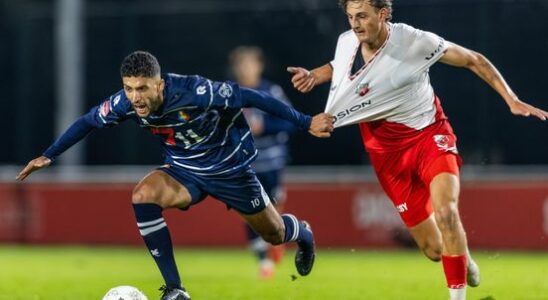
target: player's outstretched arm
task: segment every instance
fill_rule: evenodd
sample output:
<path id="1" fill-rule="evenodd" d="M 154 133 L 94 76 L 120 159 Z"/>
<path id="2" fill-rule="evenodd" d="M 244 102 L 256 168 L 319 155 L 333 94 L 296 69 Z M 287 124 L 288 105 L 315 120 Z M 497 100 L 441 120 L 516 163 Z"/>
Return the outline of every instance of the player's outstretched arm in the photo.
<path id="1" fill-rule="evenodd" d="M 453 43 L 448 42 L 448 47 L 445 54 L 441 57 L 439 61 L 446 64 L 458 67 L 464 67 L 469 69 L 486 82 L 496 91 L 500 94 L 509 107 L 512 114 L 526 117 L 533 116 L 545 121 L 548 117 L 548 112 L 535 107 L 520 100 L 510 87 L 496 68 L 488 59 L 481 54 Z"/>
<path id="2" fill-rule="evenodd" d="M 309 130 L 312 117 L 304 114 L 296 110 L 290 106 L 275 98 L 266 92 L 240 87 L 241 101 L 241 107 L 254 107 L 286 121 L 290 122 L 298 128 L 305 130 Z"/>
<path id="3" fill-rule="evenodd" d="M 42 168 L 49 166 L 55 158 L 81 140 L 95 128 L 94 124 L 90 121 L 91 113 L 89 113 L 76 120 L 44 153 L 43 155 L 30 161 L 24 169 L 16 176 L 16 180 L 22 181 L 33 172 Z"/>
<path id="4" fill-rule="evenodd" d="M 309 129 L 309 133 L 314 136 L 321 138 L 327 138 L 331 136 L 331 132 L 333 132 L 334 128 L 333 122 L 333 118 L 330 114 L 326 113 L 322 113 L 315 115 L 312 119 L 311 124 Z"/>
<path id="5" fill-rule="evenodd" d="M 16 180 L 22 181 L 27 177 L 33 172 L 40 169 L 44 168 L 50 165 L 52 161 L 48 158 L 44 156 L 40 156 L 40 157 L 34 159 L 30 161 L 22 171 L 17 175 Z"/>
<path id="6" fill-rule="evenodd" d="M 288 67 L 287 71 L 293 75 L 291 80 L 293 84 L 294 88 L 303 93 L 307 93 L 311 91 L 315 86 L 330 81 L 332 77 L 333 68 L 329 63 L 317 68 L 310 71 L 304 68 L 300 67 Z"/>

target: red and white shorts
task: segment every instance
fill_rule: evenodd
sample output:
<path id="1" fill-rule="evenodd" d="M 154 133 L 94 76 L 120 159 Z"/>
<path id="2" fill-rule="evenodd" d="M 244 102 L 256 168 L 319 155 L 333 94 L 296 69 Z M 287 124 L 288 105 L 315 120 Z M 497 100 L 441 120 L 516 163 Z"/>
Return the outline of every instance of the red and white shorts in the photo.
<path id="1" fill-rule="evenodd" d="M 456 147 L 456 138 L 449 123 L 444 120 L 435 123 L 421 131 L 419 139 L 414 138 L 412 145 L 402 150 L 390 152 L 369 152 L 370 159 L 382 187 L 394 204 L 404 222 L 408 228 L 414 227 L 429 217 L 433 211 L 430 196 L 429 185 L 433 178 L 440 173 L 451 173 L 459 176 L 459 169 L 462 163 Z"/>

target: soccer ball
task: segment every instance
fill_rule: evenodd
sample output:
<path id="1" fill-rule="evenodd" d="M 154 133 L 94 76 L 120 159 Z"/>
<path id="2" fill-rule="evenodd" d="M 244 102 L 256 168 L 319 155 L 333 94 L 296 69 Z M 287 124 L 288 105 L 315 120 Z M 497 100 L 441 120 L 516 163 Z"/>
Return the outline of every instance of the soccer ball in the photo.
<path id="1" fill-rule="evenodd" d="M 109 290 L 103 298 L 103 300 L 148 300 L 148 299 L 141 291 L 134 287 L 130 286 L 118 286 Z"/>

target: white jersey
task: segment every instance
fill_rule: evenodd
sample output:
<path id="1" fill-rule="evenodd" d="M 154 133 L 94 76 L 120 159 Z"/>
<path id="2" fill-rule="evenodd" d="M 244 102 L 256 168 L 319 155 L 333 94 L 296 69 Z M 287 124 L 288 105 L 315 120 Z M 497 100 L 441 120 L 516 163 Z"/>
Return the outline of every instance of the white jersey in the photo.
<path id="1" fill-rule="evenodd" d="M 435 121 L 436 113 L 436 107 L 434 99 L 434 92 L 429 80 L 428 69 L 433 64 L 441 57 L 447 48 L 444 39 L 432 33 L 419 30 L 405 24 L 398 23 L 394 24 L 388 22 L 389 34 L 385 43 L 369 61 L 355 74 L 350 73 L 357 53 L 361 56 L 360 43 L 352 29 L 340 35 L 338 41 L 334 59 L 331 63 L 333 70 L 332 81 L 325 112 L 332 114 L 335 118 L 335 128 L 356 123 L 383 120 L 400 124 L 418 130 L 430 125 Z"/>

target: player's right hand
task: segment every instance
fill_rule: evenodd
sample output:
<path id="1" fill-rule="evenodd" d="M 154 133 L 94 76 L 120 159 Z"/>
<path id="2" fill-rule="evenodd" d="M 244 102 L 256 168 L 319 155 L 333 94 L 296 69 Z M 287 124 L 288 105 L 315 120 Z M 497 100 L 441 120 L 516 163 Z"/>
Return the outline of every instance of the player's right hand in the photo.
<path id="1" fill-rule="evenodd" d="M 539 118 L 541 120 L 546 121 L 548 118 L 548 112 L 545 111 L 529 104 L 521 101 L 517 98 L 516 100 L 512 102 L 509 105 L 511 111 L 513 115 L 523 116 L 527 117 L 532 116 Z"/>
<path id="2" fill-rule="evenodd" d="M 287 70 L 289 73 L 293 74 L 291 81 L 292 81 L 294 88 L 303 93 L 307 93 L 311 91 L 315 85 L 317 80 L 313 72 L 310 71 L 301 67 L 288 67 Z"/>
<path id="3" fill-rule="evenodd" d="M 24 169 L 17 175 L 16 180 L 22 181 L 23 180 L 33 172 L 42 168 L 46 167 L 50 165 L 52 161 L 48 158 L 44 156 L 40 156 L 40 157 L 34 159 L 30 161 Z"/>
<path id="4" fill-rule="evenodd" d="M 309 133 L 317 137 L 322 138 L 327 138 L 331 136 L 331 131 L 332 133 L 334 129 L 333 120 L 334 122 L 333 116 L 327 113 L 322 113 L 315 115 L 312 119 L 312 121 L 309 129 Z"/>

